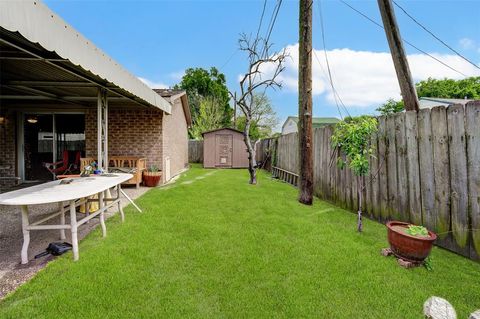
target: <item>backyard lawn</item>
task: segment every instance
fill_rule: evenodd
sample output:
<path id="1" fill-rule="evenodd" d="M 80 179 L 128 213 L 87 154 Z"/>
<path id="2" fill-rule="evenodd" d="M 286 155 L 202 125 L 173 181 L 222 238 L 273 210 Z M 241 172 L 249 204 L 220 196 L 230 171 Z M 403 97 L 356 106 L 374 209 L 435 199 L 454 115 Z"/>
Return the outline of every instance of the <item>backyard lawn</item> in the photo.
<path id="1" fill-rule="evenodd" d="M 268 174 L 261 171 L 258 186 L 247 185 L 248 177 L 246 170 L 204 170 L 197 166 L 187 172 L 173 185 L 151 190 L 137 201 L 144 211 L 141 215 L 129 207 L 126 211 L 126 222 L 121 224 L 117 215 L 108 221 L 108 236 L 103 240 L 98 228 L 80 243 L 80 261 L 73 262 L 70 253 L 52 262 L 34 278 L 0 303 L 0 318 L 73 318 L 218 317 L 241 318 L 277 317 L 284 318 L 308 317 L 327 318 L 422 318 L 422 304 L 432 295 L 443 297 L 450 301 L 457 310 L 458 318 L 467 318 L 469 314 L 480 307 L 480 264 L 438 248 L 432 250 L 434 271 L 419 268 L 406 270 L 398 266 L 394 258 L 385 258 L 380 255 L 381 248 L 387 247 L 385 226 L 372 221 L 365 221 L 363 234 L 356 233 L 356 215 L 316 199 L 312 207 L 303 206 L 296 202 L 297 190 L 289 185 L 269 178 Z"/>

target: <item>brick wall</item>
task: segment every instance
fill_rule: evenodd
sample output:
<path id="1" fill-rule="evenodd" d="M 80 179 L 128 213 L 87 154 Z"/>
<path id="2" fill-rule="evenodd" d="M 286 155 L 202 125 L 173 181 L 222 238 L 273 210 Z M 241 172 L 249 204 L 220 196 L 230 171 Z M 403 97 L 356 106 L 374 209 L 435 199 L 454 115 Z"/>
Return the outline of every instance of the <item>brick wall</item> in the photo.
<path id="1" fill-rule="evenodd" d="M 16 176 L 16 118 L 16 114 L 12 112 L 8 112 L 3 116 L 5 116 L 5 120 L 3 124 L 0 123 L 0 177 L 12 177 Z M 13 186 L 15 184 L 15 180 L 11 179 L 3 180 L 5 179 L 0 179 L 0 190 Z"/>
<path id="2" fill-rule="evenodd" d="M 163 145 L 163 149 L 164 155 L 170 157 L 170 174 L 172 178 L 188 165 L 188 130 L 181 98 L 177 98 L 172 104 L 172 114 L 164 114 L 163 125 L 164 130 Z"/>
<path id="3" fill-rule="evenodd" d="M 163 111 L 152 109 L 140 109 L 109 109 L 108 120 L 108 148 L 109 156 L 137 156 L 147 158 L 147 168 L 154 164 L 158 167 L 162 167 L 162 125 Z M 86 157 L 96 157 L 97 151 L 97 114 L 96 109 L 91 109 L 86 112 L 86 134 Z"/>

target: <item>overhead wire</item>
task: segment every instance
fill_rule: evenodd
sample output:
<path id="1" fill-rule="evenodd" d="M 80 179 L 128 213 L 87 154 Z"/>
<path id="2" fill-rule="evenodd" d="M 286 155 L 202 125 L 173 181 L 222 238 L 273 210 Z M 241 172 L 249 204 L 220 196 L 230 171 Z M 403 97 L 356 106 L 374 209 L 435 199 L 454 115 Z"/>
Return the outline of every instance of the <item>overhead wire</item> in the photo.
<path id="1" fill-rule="evenodd" d="M 478 69 L 480 69 L 480 67 L 470 60 L 464 56 L 441 39 L 421 23 L 415 18 L 411 15 L 401 6 L 394 0 L 392 0 L 395 5 L 396 6 L 408 17 L 428 33 L 434 38 L 454 53 L 461 58 Z"/>
<path id="2" fill-rule="evenodd" d="M 465 77 L 469 77 L 467 75 L 460 71 L 452 67 L 434 56 L 419 48 L 410 42 L 403 38 L 401 40 L 413 48 L 422 53 L 433 59 L 439 63 L 452 70 L 453 71 L 458 73 Z M 338 0 L 342 3 L 363 17 L 382 29 L 384 29 L 384 26 L 379 23 L 365 14 L 354 7 L 350 5 L 350 4 L 343 0 Z"/>
<path id="3" fill-rule="evenodd" d="M 332 75 L 332 73 L 328 57 L 327 49 L 326 48 L 325 31 L 323 15 L 320 0 L 317 0 L 319 18 L 320 22 L 321 30 L 321 35 L 323 47 L 327 69 L 328 78 L 331 86 L 333 95 L 340 117 L 343 119 L 343 116 L 338 102 L 340 102 L 346 114 L 350 117 L 350 113 L 340 97 L 335 87 Z M 323 71 L 323 67 L 314 49 L 313 52 L 315 56 Z"/>

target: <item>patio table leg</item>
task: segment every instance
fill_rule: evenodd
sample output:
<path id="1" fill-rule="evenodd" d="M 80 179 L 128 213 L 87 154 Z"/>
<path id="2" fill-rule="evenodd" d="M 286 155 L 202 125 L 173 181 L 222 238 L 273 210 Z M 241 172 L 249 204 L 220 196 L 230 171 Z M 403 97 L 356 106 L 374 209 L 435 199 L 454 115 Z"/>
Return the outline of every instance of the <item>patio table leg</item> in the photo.
<path id="1" fill-rule="evenodd" d="M 61 213 L 60 214 L 60 223 L 61 225 L 65 225 L 65 211 L 64 207 L 63 202 L 59 202 L 59 208 Z M 66 236 L 65 235 L 65 229 L 61 229 L 60 232 L 60 238 L 61 240 L 65 240 Z"/>
<path id="2" fill-rule="evenodd" d="M 100 222 L 102 230 L 103 237 L 106 237 L 106 227 L 104 217 L 104 213 L 103 209 L 105 205 L 104 201 L 104 197 L 106 193 L 106 191 L 103 191 L 99 193 L 99 209 L 101 210 L 99 218 L 100 218 Z"/>
<path id="3" fill-rule="evenodd" d="M 76 211 L 75 202 L 73 199 L 71 202 L 70 200 L 70 205 L 71 235 L 72 244 L 73 258 L 76 262 L 79 258 L 78 242 L 77 231 L 77 224 Z"/>
<path id="4" fill-rule="evenodd" d="M 125 219 L 123 210 L 120 200 L 119 200 L 117 204 L 118 205 L 118 209 L 121 215 L 121 219 L 123 223 Z M 120 197 L 121 186 L 119 183 L 117 186 L 117 199 L 121 198 Z"/>
<path id="5" fill-rule="evenodd" d="M 30 239 L 30 232 L 27 228 L 29 225 L 28 211 L 28 207 L 26 205 L 22 205 L 24 206 L 21 206 L 22 214 L 22 228 L 24 240 L 21 252 L 21 263 L 23 264 L 27 264 L 28 262 L 28 250 Z"/>
<path id="6" fill-rule="evenodd" d="M 134 202 L 121 188 L 120 190 L 121 194 L 135 207 L 141 214 L 142 211 Z"/>

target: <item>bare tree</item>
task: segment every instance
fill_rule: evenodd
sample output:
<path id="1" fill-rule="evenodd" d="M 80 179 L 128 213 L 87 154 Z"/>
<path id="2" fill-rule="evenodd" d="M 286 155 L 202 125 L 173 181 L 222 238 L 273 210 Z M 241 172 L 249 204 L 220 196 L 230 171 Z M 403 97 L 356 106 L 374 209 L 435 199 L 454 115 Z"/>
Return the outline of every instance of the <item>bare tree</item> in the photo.
<path id="1" fill-rule="evenodd" d="M 255 158 L 256 150 L 256 145 L 253 143 L 249 134 L 252 121 L 255 120 L 255 93 L 260 92 L 265 95 L 265 91 L 269 88 L 281 88 L 281 83 L 277 81 L 278 76 L 284 69 L 284 62 L 287 54 L 284 48 L 282 51 L 270 54 L 271 45 L 265 39 L 258 37 L 252 39 L 243 33 L 239 40 L 240 50 L 247 53 L 249 65 L 247 71 L 242 77 L 239 84 L 240 88 L 240 94 L 229 93 L 245 117 L 244 138 L 249 156 L 249 164 L 250 184 L 256 184 L 256 162 Z"/>

